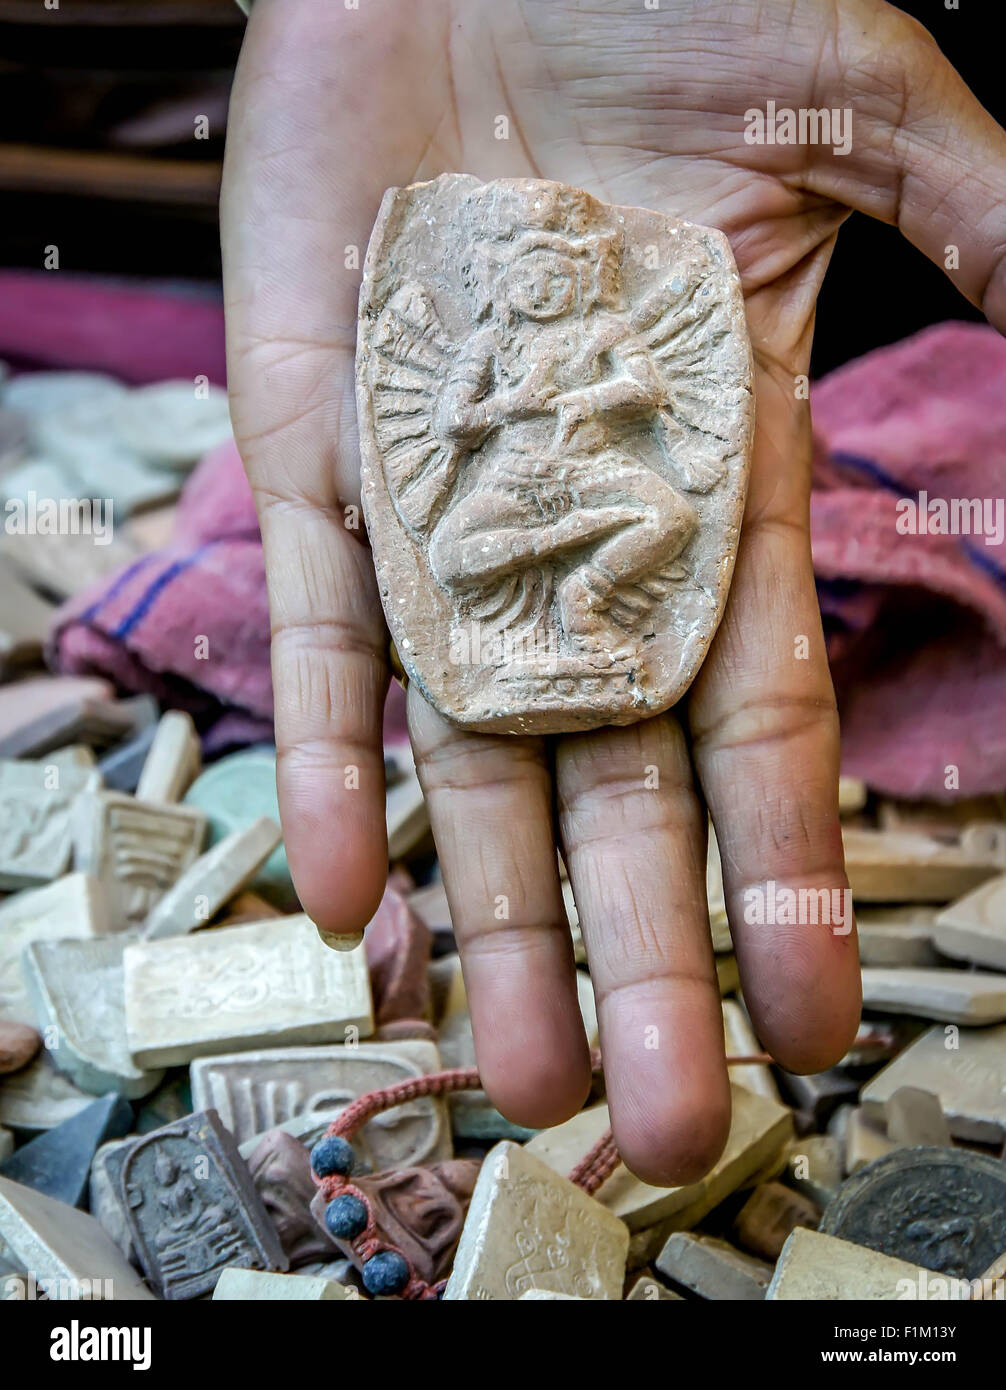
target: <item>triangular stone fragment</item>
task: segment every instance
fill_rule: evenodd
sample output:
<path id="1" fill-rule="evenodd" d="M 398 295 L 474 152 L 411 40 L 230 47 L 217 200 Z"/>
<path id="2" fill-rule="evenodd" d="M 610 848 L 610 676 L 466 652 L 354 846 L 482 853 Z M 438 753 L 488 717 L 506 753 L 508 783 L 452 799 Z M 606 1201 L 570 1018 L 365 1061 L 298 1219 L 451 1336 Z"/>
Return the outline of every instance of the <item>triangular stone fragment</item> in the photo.
<path id="1" fill-rule="evenodd" d="M 86 1206 L 90 1168 L 98 1148 L 107 1141 L 121 1137 L 129 1132 L 133 1119 L 131 1107 L 121 1096 L 112 1094 L 95 1101 L 85 1109 L 16 1150 L 0 1167 L 1 1175 L 70 1206 Z"/>

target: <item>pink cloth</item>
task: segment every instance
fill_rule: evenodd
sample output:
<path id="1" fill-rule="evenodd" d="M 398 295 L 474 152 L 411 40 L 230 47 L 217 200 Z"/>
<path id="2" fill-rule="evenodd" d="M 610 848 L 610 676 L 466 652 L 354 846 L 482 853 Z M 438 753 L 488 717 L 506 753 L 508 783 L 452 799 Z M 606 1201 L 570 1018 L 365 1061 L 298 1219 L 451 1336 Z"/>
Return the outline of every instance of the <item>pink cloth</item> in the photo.
<path id="1" fill-rule="evenodd" d="M 977 499 L 990 505 L 990 521 L 1006 495 L 1006 342 L 990 327 L 948 322 L 837 369 L 812 390 L 812 408 L 818 446 L 811 513 L 814 562 L 841 717 L 844 770 L 886 795 L 944 800 L 1001 791 L 1006 785 L 1006 545 L 1001 537 L 977 535 L 898 534 L 907 510 L 903 499 Z"/>
<path id="2" fill-rule="evenodd" d="M 273 738 L 273 701 L 269 660 L 270 628 L 262 548 L 254 502 L 236 446 L 229 441 L 205 457 L 186 483 L 177 510 L 171 546 L 144 557 L 71 599 L 59 612 L 49 645 L 50 664 L 65 672 L 106 675 L 128 691 L 152 693 L 165 705 L 189 710 L 199 721 L 207 754 Z M 403 691 L 393 681 L 386 706 L 385 733 L 389 743 L 406 737 Z"/>
<path id="3" fill-rule="evenodd" d="M 92 276 L 75 276 L 67 271 L 33 272 L 4 270 L 0 272 L 0 358 L 27 367 L 104 371 L 135 384 L 205 374 L 215 385 L 225 382 L 224 321 L 219 292 L 189 285 L 171 286 L 162 282 L 145 287 L 111 283 Z"/>
<path id="4" fill-rule="evenodd" d="M 946 323 L 851 363 L 817 384 L 812 393 L 817 452 L 811 513 L 814 560 L 842 720 L 844 769 L 885 794 L 948 800 L 1006 789 L 1006 555 L 1003 544 L 988 545 L 981 535 L 898 535 L 899 502 L 925 491 L 933 498 L 1001 499 L 1006 491 L 1006 344 L 991 328 Z M 267 737 L 272 709 L 268 659 L 269 629 L 261 548 L 251 496 L 236 452 L 230 444 L 204 459 L 184 491 L 173 544 L 63 608 L 53 643 L 53 660 L 62 670 L 109 675 L 128 690 L 146 690 L 202 714 L 213 725 L 209 747 Z M 391 738 L 404 732 L 404 701 L 393 682 L 385 728 Z M 947 788 L 947 768 L 959 768 L 958 789 Z M 196 655 L 196 636 L 207 637 L 205 660 Z"/>
<path id="5" fill-rule="evenodd" d="M 152 693 L 166 705 L 185 708 L 213 728 L 208 748 L 258 741 L 272 737 L 272 696 L 269 666 L 269 621 L 262 547 L 252 498 L 236 447 L 230 441 L 205 457 L 187 482 L 178 507 L 171 546 L 140 558 L 121 572 L 76 596 L 61 608 L 50 644 L 52 663 L 65 672 L 105 674 L 127 689 Z"/>

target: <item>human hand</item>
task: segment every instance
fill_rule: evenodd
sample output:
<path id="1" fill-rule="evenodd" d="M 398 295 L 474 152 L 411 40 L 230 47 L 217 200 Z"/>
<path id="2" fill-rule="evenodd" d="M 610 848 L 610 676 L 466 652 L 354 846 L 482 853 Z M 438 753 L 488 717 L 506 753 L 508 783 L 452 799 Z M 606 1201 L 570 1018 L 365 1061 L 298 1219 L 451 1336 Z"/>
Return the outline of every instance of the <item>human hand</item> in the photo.
<path id="1" fill-rule="evenodd" d="M 744 529 L 725 618 L 687 700 L 668 714 L 634 726 L 548 740 L 463 734 L 409 692 L 410 723 L 465 971 L 480 1068 L 492 1099 L 511 1119 L 534 1127 L 560 1123 L 584 1103 L 590 1078 L 554 848 L 553 798 L 597 993 L 608 1097 L 617 1145 L 629 1167 L 654 1184 L 694 1180 L 717 1158 L 730 1122 L 722 1024 L 704 897 L 705 804 L 715 823 L 745 999 L 762 1043 L 791 1071 L 818 1072 L 844 1055 L 859 1017 L 856 937 L 808 927 L 754 927 L 744 922 L 744 889 L 766 882 L 827 889 L 846 885 L 837 810 L 838 726 L 815 593 L 809 542 L 810 415 L 793 382 L 808 369 L 815 300 L 839 225 L 853 207 L 893 223 L 940 265 L 950 242 L 961 251 L 955 283 L 1004 329 L 1003 136 L 917 24 L 879 0 L 691 0 L 619 13 L 558 0 L 454 4 L 371 0 L 357 11 L 303 0 L 256 0 L 233 94 L 225 174 L 223 232 L 230 386 L 236 435 L 258 501 L 271 595 L 280 802 L 291 868 L 305 909 L 328 932 L 361 929 L 378 904 L 387 872 L 381 730 L 388 644 L 369 549 L 344 510 L 360 501 L 353 365 L 359 266 L 383 191 L 453 169 L 491 177 L 543 176 L 582 186 L 608 202 L 639 204 L 722 229 L 730 238 L 743 283 L 756 366 L 757 428 Z M 771 99 L 780 106 L 853 109 L 852 150 L 744 143 L 745 112 Z M 793 659 L 797 636 L 810 638 L 811 660 Z M 498 114 L 508 115 L 510 139 L 496 139 Z M 346 789 L 348 764 L 359 768 L 359 790 Z M 509 920 L 496 920 L 494 901 L 508 898 Z"/>

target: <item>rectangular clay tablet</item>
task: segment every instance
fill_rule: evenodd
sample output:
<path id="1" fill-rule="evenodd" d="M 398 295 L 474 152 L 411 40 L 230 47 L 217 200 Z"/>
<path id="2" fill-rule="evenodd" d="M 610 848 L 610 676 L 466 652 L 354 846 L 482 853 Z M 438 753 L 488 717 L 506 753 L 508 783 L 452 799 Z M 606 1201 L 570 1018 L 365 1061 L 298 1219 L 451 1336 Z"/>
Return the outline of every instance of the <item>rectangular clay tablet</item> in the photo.
<path id="1" fill-rule="evenodd" d="M 733 567 L 744 501 L 753 425 L 752 364 L 739 279 L 725 235 L 644 209 L 609 206 L 572 187 L 540 180 L 480 180 L 453 174 L 386 193 L 371 239 L 361 288 L 357 375 L 364 509 L 386 616 L 403 667 L 433 706 L 462 727 L 498 733 L 554 732 L 630 723 L 670 708 L 694 678 L 720 620 Z"/>

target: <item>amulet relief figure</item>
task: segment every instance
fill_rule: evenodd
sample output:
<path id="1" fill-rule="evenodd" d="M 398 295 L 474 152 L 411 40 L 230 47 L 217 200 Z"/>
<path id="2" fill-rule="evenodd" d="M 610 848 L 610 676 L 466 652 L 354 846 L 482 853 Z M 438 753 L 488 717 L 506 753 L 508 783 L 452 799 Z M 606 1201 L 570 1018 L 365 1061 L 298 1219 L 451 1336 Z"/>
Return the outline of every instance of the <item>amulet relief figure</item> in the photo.
<path id="1" fill-rule="evenodd" d="M 742 509 L 751 427 L 750 356 L 736 275 L 724 237 L 641 210 L 608 208 L 578 190 L 530 179 L 482 184 L 463 175 L 388 193 L 372 238 L 361 295 L 358 383 L 365 507 L 386 613 L 402 662 L 433 703 L 459 724 L 501 732 L 548 731 L 631 721 L 668 707 L 691 681 L 722 611 Z"/>

